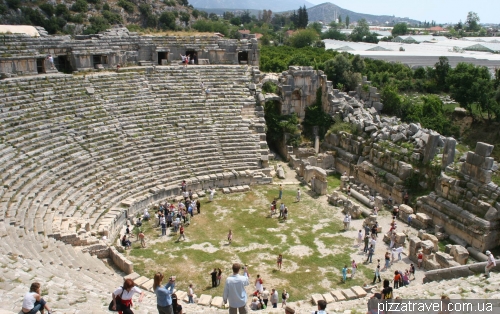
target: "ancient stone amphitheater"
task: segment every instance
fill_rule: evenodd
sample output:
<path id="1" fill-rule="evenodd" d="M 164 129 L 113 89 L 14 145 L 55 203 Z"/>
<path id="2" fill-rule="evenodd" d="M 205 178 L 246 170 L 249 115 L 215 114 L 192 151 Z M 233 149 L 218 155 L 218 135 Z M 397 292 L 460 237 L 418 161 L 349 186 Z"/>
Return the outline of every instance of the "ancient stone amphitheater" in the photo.
<path id="1" fill-rule="evenodd" d="M 259 170 L 262 154 L 269 154 L 263 134 L 264 122 L 255 113 L 255 98 L 248 93 L 252 67 L 245 66 L 214 66 L 195 66 L 186 70 L 179 66 L 150 69 L 129 69 L 125 72 L 84 75 L 49 75 L 1 80 L 1 145 L 2 172 L 0 232 L 1 236 L 1 262 L 7 281 L 1 282 L 2 307 L 11 310 L 19 310 L 20 298 L 34 279 L 45 283 L 51 295 L 61 296 L 50 300 L 56 309 L 74 308 L 84 312 L 100 312 L 112 288 L 120 284 L 122 278 L 89 253 L 103 254 L 107 244 L 99 240 L 103 235 L 111 239 L 139 204 L 177 194 L 181 181 L 186 179 L 196 191 L 211 186 L 219 187 L 270 182 Z M 211 90 L 207 97 L 199 87 L 202 80 Z"/>

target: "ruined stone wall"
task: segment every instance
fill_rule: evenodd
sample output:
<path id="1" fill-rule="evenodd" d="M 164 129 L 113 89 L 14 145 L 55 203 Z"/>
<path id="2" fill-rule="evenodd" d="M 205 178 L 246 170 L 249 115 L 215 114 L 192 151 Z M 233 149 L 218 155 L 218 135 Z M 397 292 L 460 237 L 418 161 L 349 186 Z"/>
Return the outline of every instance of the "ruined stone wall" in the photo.
<path id="1" fill-rule="evenodd" d="M 196 51 L 198 60 L 207 60 L 211 64 L 238 64 L 238 53 L 243 52 L 247 54 L 247 64 L 255 66 L 259 66 L 260 53 L 256 39 L 241 40 L 225 39 L 214 36 L 186 37 L 164 36 L 140 36 L 136 33 L 130 32 L 125 28 L 115 28 L 101 34 L 95 35 L 86 35 L 76 36 L 76 40 L 68 36 L 51 36 L 35 38 L 26 35 L 16 34 L 7 34 L 2 38 L 5 49 L 0 59 L 0 72 L 5 76 L 35 74 L 40 72 L 47 73 L 46 68 L 37 70 L 37 59 L 44 59 L 49 53 L 56 59 L 56 66 L 59 62 L 58 57 L 64 57 L 71 66 L 71 71 L 76 71 L 96 68 L 96 64 L 103 68 L 115 68 L 118 64 L 122 67 L 134 65 L 159 65 L 162 61 L 158 60 L 159 52 L 165 53 L 167 63 L 181 62 L 180 54 L 184 55 L 188 51 Z M 94 56 L 100 57 L 99 63 L 94 63 Z"/>

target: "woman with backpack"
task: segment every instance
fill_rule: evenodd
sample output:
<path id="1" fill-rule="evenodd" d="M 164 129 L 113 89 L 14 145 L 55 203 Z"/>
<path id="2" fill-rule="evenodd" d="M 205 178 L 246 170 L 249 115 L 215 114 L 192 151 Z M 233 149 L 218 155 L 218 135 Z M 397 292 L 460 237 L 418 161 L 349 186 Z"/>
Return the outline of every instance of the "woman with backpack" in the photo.
<path id="1" fill-rule="evenodd" d="M 138 302 L 142 302 L 144 296 L 144 292 L 136 286 L 132 279 L 126 279 L 123 285 L 115 290 L 112 294 L 112 301 L 110 305 L 110 310 L 114 311 L 118 311 L 119 314 L 131 314 L 135 313 L 130 309 L 133 305 L 132 298 L 134 294 L 140 294 Z"/>

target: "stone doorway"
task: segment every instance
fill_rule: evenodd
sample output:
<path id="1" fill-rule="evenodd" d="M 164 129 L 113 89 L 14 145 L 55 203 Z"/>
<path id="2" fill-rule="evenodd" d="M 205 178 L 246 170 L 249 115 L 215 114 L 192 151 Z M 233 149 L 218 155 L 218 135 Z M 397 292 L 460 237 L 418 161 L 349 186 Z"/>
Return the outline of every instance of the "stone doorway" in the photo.
<path id="1" fill-rule="evenodd" d="M 36 60 L 37 68 L 37 72 L 38 74 L 42 74 L 45 73 L 45 58 L 37 58 Z"/>
<path id="2" fill-rule="evenodd" d="M 58 57 L 54 58 L 54 63 L 55 67 L 59 72 L 70 73 L 73 71 L 69 60 L 67 56 L 56 56 Z"/>
<path id="3" fill-rule="evenodd" d="M 248 52 L 246 51 L 240 51 L 242 52 L 238 52 L 238 63 L 241 64 L 248 64 Z"/>
<path id="4" fill-rule="evenodd" d="M 168 62 L 168 52 L 158 52 L 157 55 L 158 65 L 162 65 L 164 64 L 163 60 L 165 60 L 165 62 Z"/>

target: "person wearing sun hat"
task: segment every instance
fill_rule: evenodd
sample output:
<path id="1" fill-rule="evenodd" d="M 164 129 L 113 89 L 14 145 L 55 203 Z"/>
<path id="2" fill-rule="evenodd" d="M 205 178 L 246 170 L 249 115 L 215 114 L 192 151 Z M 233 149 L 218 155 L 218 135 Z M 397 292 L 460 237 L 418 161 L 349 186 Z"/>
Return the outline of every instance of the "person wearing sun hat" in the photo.
<path id="1" fill-rule="evenodd" d="M 496 266 L 496 262 L 494 257 L 492 253 L 488 250 L 485 253 L 488 258 L 487 260 L 487 264 L 485 267 L 485 274 L 483 274 L 487 277 L 490 277 L 490 273 L 489 272 L 492 268 Z"/>

